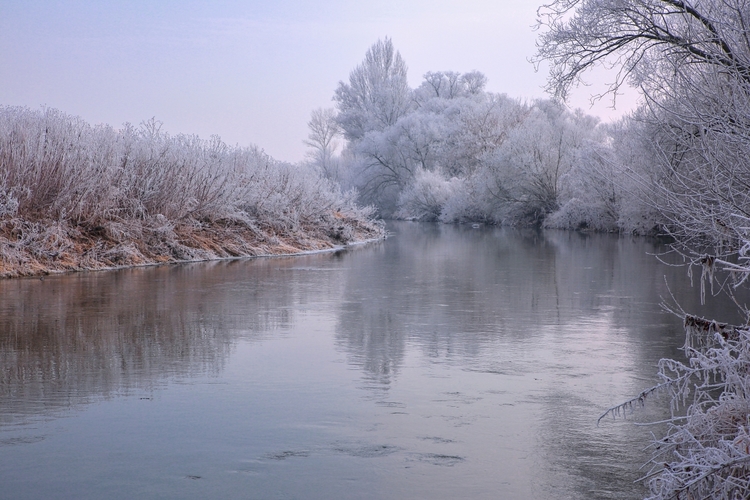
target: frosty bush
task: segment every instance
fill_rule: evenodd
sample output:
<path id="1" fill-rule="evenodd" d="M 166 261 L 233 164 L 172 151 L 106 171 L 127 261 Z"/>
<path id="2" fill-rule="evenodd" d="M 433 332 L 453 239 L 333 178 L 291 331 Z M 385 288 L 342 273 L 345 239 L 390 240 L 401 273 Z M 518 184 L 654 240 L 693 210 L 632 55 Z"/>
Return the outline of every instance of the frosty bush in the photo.
<path id="1" fill-rule="evenodd" d="M 576 198 L 572 198 L 565 203 L 560 209 L 547 217 L 544 222 L 545 227 L 559 229 L 578 230 L 583 229 L 599 231 L 612 231 L 616 229 L 616 222 L 606 208 L 600 204 L 588 203 Z"/>
<path id="2" fill-rule="evenodd" d="M 399 200 L 399 208 L 395 216 L 403 219 L 427 221 L 438 221 L 444 206 L 453 194 L 458 179 L 447 180 L 438 172 L 419 170 L 415 176 L 415 181 L 402 191 Z"/>
<path id="3" fill-rule="evenodd" d="M 19 203 L 15 196 L 8 190 L 0 188 L 0 217 L 12 217 L 16 215 L 19 207 Z"/>
<path id="4" fill-rule="evenodd" d="M 311 170 L 275 161 L 257 148 L 229 147 L 217 137 L 205 140 L 185 135 L 171 136 L 161 131 L 159 122 L 149 121 L 137 128 L 127 125 L 120 131 L 107 126 L 92 127 L 79 119 L 51 109 L 33 111 L 26 108 L 0 107 L 0 171 L 4 177 L 3 206 L 7 213 L 12 205 L 19 214 L 72 219 L 80 223 L 96 224 L 101 220 L 143 219 L 160 215 L 172 220 L 216 221 L 221 219 L 292 224 L 313 220 L 332 210 L 351 206 L 351 200 L 344 197 L 335 186 Z"/>
<path id="5" fill-rule="evenodd" d="M 443 207 L 440 218 L 441 222 L 448 223 L 465 223 L 472 222 L 495 223 L 501 219 L 496 200 L 486 196 L 485 187 L 474 178 L 470 179 L 455 179 L 452 196 L 447 200 Z"/>
<path id="6" fill-rule="evenodd" d="M 650 499 L 745 499 L 750 495 L 750 369 L 750 330 L 746 327 L 737 327 L 687 315 L 684 322 L 687 336 L 684 348 L 688 363 L 663 358 L 659 363 L 660 384 L 642 392 L 637 398 L 609 410 L 600 419 L 610 415 L 616 416 L 633 410 L 655 392 L 667 391 L 671 399 L 672 416 L 666 436 L 655 442 L 653 446 L 654 451 L 646 477 L 651 493 Z M 685 414 L 679 413 L 686 405 Z"/>
<path id="7" fill-rule="evenodd" d="M 14 273 L 24 259 L 23 252 L 49 261 L 64 268 L 76 268 L 77 264 L 61 261 L 83 251 L 79 245 L 103 245 L 101 253 L 96 247 L 79 256 L 85 260 L 97 254 L 110 264 L 138 264 L 158 257 L 179 260 L 265 253 L 274 245 L 292 251 L 299 247 L 314 248 L 333 236 L 343 234 L 339 227 L 360 224 L 359 229 L 349 228 L 344 232 L 354 238 L 360 229 L 372 235 L 381 234 L 383 230 L 370 225 L 371 210 L 356 207 L 352 194 L 347 194 L 312 168 L 277 162 L 257 148 L 229 147 L 216 136 L 206 141 L 191 135 L 168 135 L 154 119 L 136 127 L 125 125 L 120 131 L 108 126 L 91 126 L 82 120 L 53 109 L 35 111 L 18 107 L 0 107 L 0 242 L 7 265 L 0 266 L 0 274 Z M 252 236 L 257 241 L 254 249 L 247 239 Z M 337 237 L 336 242 L 348 241 Z"/>

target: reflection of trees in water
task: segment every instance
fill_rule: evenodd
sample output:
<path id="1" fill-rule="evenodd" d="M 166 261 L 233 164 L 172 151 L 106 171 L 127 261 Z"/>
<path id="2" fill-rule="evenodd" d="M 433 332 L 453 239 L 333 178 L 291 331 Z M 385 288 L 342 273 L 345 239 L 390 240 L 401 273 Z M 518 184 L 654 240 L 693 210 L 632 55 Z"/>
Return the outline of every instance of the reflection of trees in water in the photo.
<path id="1" fill-rule="evenodd" d="M 515 237 L 508 240 L 499 236 L 501 232 L 452 226 L 402 223 L 394 226 L 397 233 L 387 244 L 350 255 L 345 291 L 346 300 L 341 306 L 337 335 L 338 343 L 350 353 L 350 361 L 362 367 L 368 375 L 386 384 L 402 362 L 407 341 L 415 343 L 430 357 L 437 358 L 445 356 L 474 357 L 488 344 L 496 340 L 501 331 L 513 335 L 518 331 L 510 325 L 519 310 L 525 311 L 532 307 L 548 312 L 547 294 L 536 290 L 547 290 L 554 279 L 546 276 L 554 249 L 535 240 L 537 233 L 530 233 L 528 238 Z M 530 258 L 533 253 L 537 254 L 538 265 L 517 261 Z M 512 248 L 508 246 L 525 246 L 529 248 Z"/>
<path id="2" fill-rule="evenodd" d="M 555 231 L 545 232 L 546 241 L 555 247 L 556 273 L 560 299 L 565 309 L 579 310 L 579 318 L 550 328 L 570 338 L 578 333 L 583 343 L 560 356 L 589 357 L 592 367 L 572 375 L 579 377 L 573 387 L 559 376 L 545 381 L 539 399 L 544 409 L 539 426 L 539 445 L 544 450 L 547 494 L 574 498 L 590 496 L 595 491 L 597 498 L 621 498 L 624 491 L 632 491 L 632 498 L 641 498 L 646 494 L 643 484 L 633 482 L 644 475 L 644 471 L 633 470 L 634 453 L 644 463 L 648 460 L 649 430 L 658 436 L 665 426 L 640 427 L 624 422 L 596 424 L 596 419 L 606 408 L 635 395 L 657 380 L 656 366 L 660 358 L 683 359 L 679 349 L 685 339 L 681 319 L 662 312 L 659 302 L 670 298 L 670 289 L 683 309 L 702 315 L 733 320 L 738 312 L 719 300 L 710 299 L 701 306 L 698 290 L 691 287 L 686 267 L 670 267 L 660 262 L 653 254 L 666 252 L 667 247 L 646 239 Z M 671 415 L 667 399 L 639 411 L 635 419 L 641 422 L 661 421 Z M 676 255 L 661 255 L 666 262 L 681 263 Z M 606 352 L 610 358 L 602 360 L 602 352 Z M 567 493 L 560 485 L 571 485 Z"/>
<path id="3" fill-rule="evenodd" d="M 262 333 L 288 327 L 294 322 L 292 304 L 299 299 L 294 280 L 278 280 L 279 270 L 292 265 L 291 259 L 225 262 L 51 277 L 44 280 L 0 281 L 0 422 L 22 415 L 42 414 L 99 397 L 125 393 L 135 389 L 148 389 L 168 378 L 221 372 L 237 337 L 258 338 Z"/>
<path id="4" fill-rule="evenodd" d="M 337 330 L 339 342 L 368 373 L 384 375 L 397 369 L 407 341 L 415 342 L 430 357 L 454 356 L 475 357 L 485 346 L 502 339 L 532 336 L 539 326 L 569 322 L 600 305 L 602 296 L 621 286 L 617 281 L 625 278 L 632 282 L 632 294 L 648 292 L 657 279 L 654 272 L 659 263 L 645 254 L 646 246 L 628 247 L 639 265 L 618 275 L 618 238 L 605 234 L 592 245 L 575 233 L 555 234 L 505 229 L 474 229 L 470 227 L 403 223 L 394 225 L 397 234 L 385 245 L 350 255 L 345 295 Z"/>
<path id="5" fill-rule="evenodd" d="M 387 298 L 374 302 L 369 298 L 363 299 L 356 293 L 349 296 L 347 302 L 342 305 L 337 342 L 350 352 L 350 363 L 360 366 L 373 384 L 372 389 L 387 389 L 403 359 L 405 349 L 404 334 L 393 313 L 389 312 L 393 305 Z"/>
<path id="6" fill-rule="evenodd" d="M 536 392 L 528 396 L 542 408 L 538 422 L 528 423 L 539 430 L 537 446 L 550 483 L 539 487 L 574 497 L 590 496 L 593 489 L 602 499 L 631 489 L 638 472 L 631 469 L 634 443 L 648 444 L 640 427 L 595 427 L 597 417 L 609 405 L 617 404 L 621 399 L 600 389 L 603 381 L 590 378 L 607 360 L 580 361 L 604 353 L 615 358 L 619 372 L 606 381 L 607 387 L 631 397 L 656 376 L 655 365 L 660 357 L 678 357 L 683 335 L 679 320 L 660 311 L 660 297 L 670 297 L 665 279 L 685 310 L 732 321 L 732 310 L 717 311 L 718 302 L 700 307 L 697 290 L 691 288 L 685 267 L 666 267 L 653 254 L 667 249 L 647 239 L 560 231 L 540 231 L 401 223 L 391 225 L 396 235 L 384 245 L 347 255 L 348 270 L 336 333 L 338 344 L 348 353 L 350 362 L 362 368 L 367 378 L 387 388 L 403 362 L 409 345 L 421 350 L 426 358 L 459 361 L 464 367 L 493 368 L 507 346 L 522 346 L 511 351 L 527 358 L 527 363 L 506 364 L 513 369 L 545 370 Z M 563 373 L 566 365 L 580 367 L 580 373 Z M 577 342 L 567 353 L 564 342 Z"/>
<path id="7" fill-rule="evenodd" d="M 664 276 L 686 307 L 700 310 L 695 292 L 683 289 L 689 284 L 685 268 L 664 267 L 653 254 L 666 249 L 644 238 L 628 238 L 605 234 L 585 234 L 567 231 L 543 231 L 404 223 L 396 223 L 391 226 L 396 235 L 385 244 L 347 255 L 347 270 L 344 297 L 337 327 L 337 342 L 349 353 L 351 362 L 363 368 L 367 375 L 386 385 L 402 364 L 407 342 L 416 345 L 429 357 L 478 359 L 485 348 L 498 342 L 527 341 L 538 336 L 541 327 L 575 324 L 603 313 L 610 315 L 614 324 L 663 324 L 671 322 L 658 308 L 659 296 L 669 297 Z M 680 341 L 671 342 L 679 330 L 668 330 L 666 345 L 675 344 L 667 354 L 673 355 Z M 629 341 L 647 335 L 643 329 L 628 331 Z M 641 349 L 644 343 L 634 340 L 633 349 Z M 653 355 L 642 351 L 636 358 Z"/>
<path id="8" fill-rule="evenodd" d="M 336 330 L 336 343 L 349 353 L 349 362 L 363 369 L 374 390 L 387 389 L 404 356 L 405 347 L 402 326 L 396 315 L 395 295 L 388 285 L 389 277 L 382 275 L 369 267 L 383 260 L 386 246 L 378 245 L 347 255 L 347 269 L 343 295 Z M 362 255 L 368 256 L 365 261 L 357 259 Z"/>

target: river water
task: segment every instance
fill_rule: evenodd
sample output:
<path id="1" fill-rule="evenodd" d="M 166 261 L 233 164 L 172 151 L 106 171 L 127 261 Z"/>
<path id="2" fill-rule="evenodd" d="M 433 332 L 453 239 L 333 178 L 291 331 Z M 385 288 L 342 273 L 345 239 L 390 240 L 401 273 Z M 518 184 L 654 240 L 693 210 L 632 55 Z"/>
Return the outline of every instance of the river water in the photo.
<path id="1" fill-rule="evenodd" d="M 656 362 L 663 357 L 679 357 L 683 336 L 679 318 L 663 313 L 658 303 L 671 292 L 687 311 L 736 322 L 733 311 L 710 299 L 703 307 L 683 267 L 668 267 L 653 256 L 666 248 L 641 238 L 398 222 L 387 240 L 339 252 L 298 257 L 214 262 L 0 282 L 0 499 L 94 498 L 381 499 L 551 499 L 640 498 L 644 494 L 639 467 L 647 458 L 650 428 L 620 420 L 597 423 L 599 414 L 656 382 Z M 657 399 L 636 420 L 660 419 L 667 412 Z"/>

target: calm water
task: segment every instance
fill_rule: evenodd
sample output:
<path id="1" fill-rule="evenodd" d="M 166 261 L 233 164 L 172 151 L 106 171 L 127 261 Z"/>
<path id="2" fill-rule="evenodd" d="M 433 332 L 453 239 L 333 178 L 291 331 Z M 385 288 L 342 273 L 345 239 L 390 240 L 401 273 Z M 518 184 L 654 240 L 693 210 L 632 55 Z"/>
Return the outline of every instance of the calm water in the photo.
<path id="1" fill-rule="evenodd" d="M 560 232 L 535 232 L 404 223 L 391 226 L 394 235 L 387 241 L 343 252 L 290 258 L 208 263 L 0 282 L 0 499 L 88 498 L 389 499 L 538 499 L 639 498 L 638 466 L 644 461 L 649 429 L 620 421 L 595 424 L 604 410 L 654 383 L 657 359 L 678 356 L 683 337 L 679 319 L 660 312 L 660 296 L 668 296 L 665 278 L 685 309 L 727 320 L 737 319 L 713 305 L 701 307 L 683 268 L 667 267 L 650 254 L 663 250 L 646 240 Z M 656 405 L 641 418 L 659 418 L 664 411 Z"/>

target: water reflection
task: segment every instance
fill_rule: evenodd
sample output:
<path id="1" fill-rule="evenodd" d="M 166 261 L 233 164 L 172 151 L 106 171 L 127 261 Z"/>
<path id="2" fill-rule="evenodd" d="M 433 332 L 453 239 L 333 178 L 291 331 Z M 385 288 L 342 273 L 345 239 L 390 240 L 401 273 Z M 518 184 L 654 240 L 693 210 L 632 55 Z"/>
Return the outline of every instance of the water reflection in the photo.
<path id="1" fill-rule="evenodd" d="M 406 343 L 414 343 L 427 357 L 479 358 L 484 347 L 513 339 L 525 342 L 539 336 L 547 325 L 563 326 L 606 313 L 613 325 L 630 324 L 665 326 L 677 324 L 666 318 L 658 304 L 661 296 L 668 296 L 666 281 L 679 288 L 686 284 L 685 268 L 665 268 L 652 254 L 663 249 L 644 240 L 564 232 L 519 231 L 508 229 L 477 230 L 468 227 L 402 223 L 395 225 L 397 236 L 386 245 L 352 258 L 346 274 L 345 297 L 340 307 L 337 337 L 339 344 L 349 352 L 352 360 L 377 379 L 388 380 L 388 374 L 397 371 L 403 357 Z M 681 296 L 682 305 L 689 310 L 705 311 L 711 307 L 700 307 L 696 295 L 688 291 Z M 650 336 L 648 329 L 633 329 L 634 336 Z"/>
<path id="2" fill-rule="evenodd" d="M 346 275 L 345 300 L 341 307 L 336 331 L 337 343 L 349 353 L 349 362 L 360 367 L 372 383 L 366 386 L 380 404 L 388 401 L 387 392 L 411 347 L 431 362 L 459 366 L 466 371 L 493 376 L 515 395 L 510 405 L 537 404 L 542 410 L 537 416 L 526 414 L 525 429 L 538 448 L 535 467 L 546 472 L 528 479 L 536 482 L 532 495 L 539 498 L 622 498 L 625 491 L 637 498 L 642 486 L 634 483 L 642 474 L 632 464 L 645 463 L 649 434 L 644 428 L 620 422 L 596 428 L 596 418 L 604 409 L 630 397 L 656 382 L 656 364 L 661 357 L 679 358 L 683 335 L 680 320 L 665 313 L 658 303 L 675 291 L 682 307 L 698 314 L 739 322 L 737 311 L 711 299 L 703 307 L 695 290 L 690 289 L 685 267 L 667 267 L 653 256 L 667 251 L 667 247 L 644 239 L 569 232 L 491 229 L 405 223 L 394 225 L 398 236 L 389 244 L 353 258 L 368 264 L 351 265 Z M 639 416 L 641 422 L 666 418 L 665 409 L 656 405 Z"/>
<path id="3" fill-rule="evenodd" d="M 17 430 L 42 417 L 71 416 L 70 407 L 84 411 L 92 401 L 123 401 L 118 410 L 98 409 L 105 415 L 131 411 L 137 420 L 145 410 L 118 396 L 160 394 L 165 400 L 148 415 L 161 418 L 147 441 L 153 462 L 141 462 L 141 449 L 127 445 L 127 422 L 101 432 L 122 450 L 123 465 L 174 496 L 175 486 L 156 464 L 183 462 L 190 453 L 199 455 L 182 477 L 204 477 L 194 469 L 221 470 L 208 490 L 179 489 L 181 497 L 235 497 L 246 491 L 259 491 L 259 496 L 338 497 L 356 483 L 363 498 L 425 497 L 440 498 L 637 498 L 640 490 L 633 486 L 648 438 L 643 429 L 619 422 L 596 427 L 596 419 L 605 408 L 631 396 L 653 382 L 658 358 L 679 356 L 682 333 L 679 319 L 662 313 L 658 301 L 669 294 L 667 282 L 686 311 L 736 322 L 734 309 L 723 309 L 717 301 L 701 306 L 683 268 L 666 267 L 651 255 L 666 249 L 647 240 L 575 233 L 401 223 L 390 226 L 395 235 L 386 242 L 339 253 L 277 259 L 219 262 L 0 282 L 0 447 L 31 450 L 36 435 Z M 0 457 L 0 483 L 12 479 L 18 492 L 30 487 L 15 467 L 25 459 L 45 465 L 44 454 L 13 452 Z M 174 381 L 196 378 L 224 389 L 192 387 L 178 392 Z M 189 436 L 182 455 L 165 450 Z M 89 467 L 109 474 L 105 460 Z M 72 440 L 85 442 L 88 435 L 71 432 Z M 659 418 L 659 407 L 641 418 Z M 101 493 L 110 493 L 106 482 L 97 482 Z"/>
<path id="4" fill-rule="evenodd" d="M 238 339 L 257 340 L 294 324 L 295 307 L 307 301 L 313 292 L 297 280 L 283 279 L 296 264 L 292 259 L 254 260 L 251 273 L 247 274 L 247 262 L 234 261 L 56 276 L 41 280 L 0 281 L 0 365 L 3 369 L 0 384 L 0 425 L 33 415 L 45 415 L 99 398 L 128 393 L 134 389 L 151 390 L 165 379 L 220 373 Z"/>

